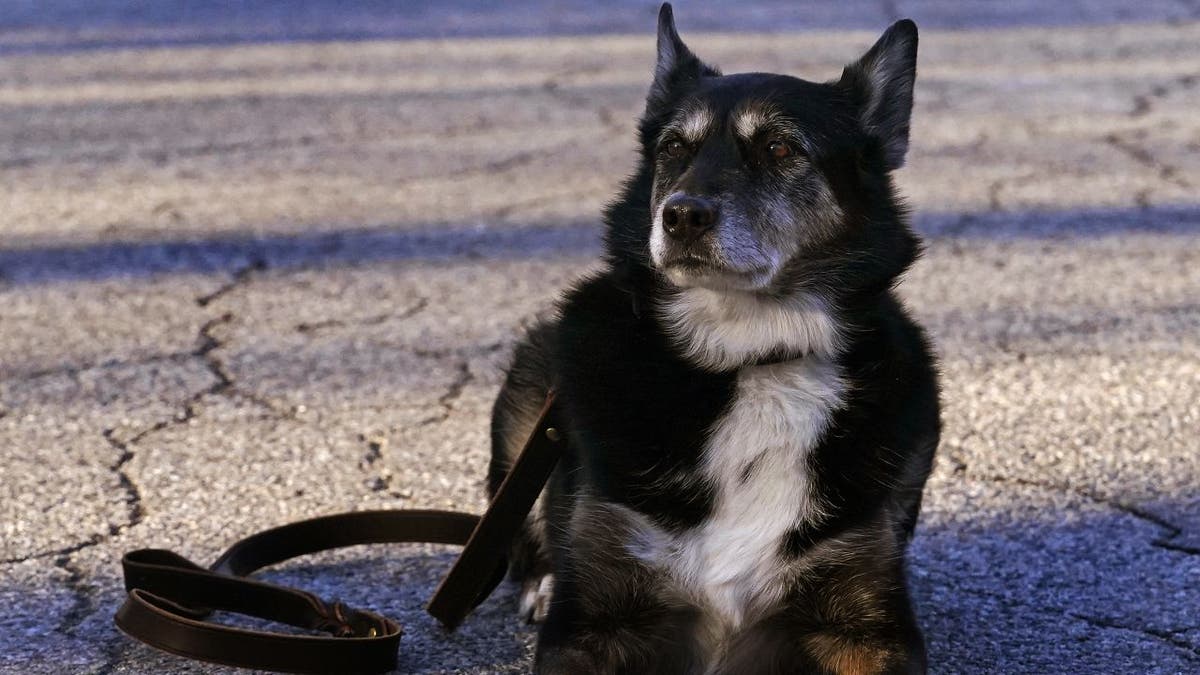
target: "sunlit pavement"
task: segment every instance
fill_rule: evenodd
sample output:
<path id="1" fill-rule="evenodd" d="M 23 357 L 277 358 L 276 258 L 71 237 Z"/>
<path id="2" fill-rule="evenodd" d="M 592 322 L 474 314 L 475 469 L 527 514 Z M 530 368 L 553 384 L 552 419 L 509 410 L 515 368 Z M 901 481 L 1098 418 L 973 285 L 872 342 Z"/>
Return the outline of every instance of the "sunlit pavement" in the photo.
<path id="1" fill-rule="evenodd" d="M 49 3 L 0 2 L 0 608 L 0 669 L 11 673 L 226 672 L 163 655 L 122 638 L 110 623 L 121 596 L 118 559 L 127 548 L 167 546 L 207 563 L 232 539 L 292 519 L 350 509 L 424 507 L 481 510 L 489 407 L 519 328 L 597 260 L 598 212 L 634 163 L 633 123 L 652 68 L 653 2 L 622 2 L 598 17 L 590 4 L 540 2 L 505 12 L 413 3 L 403 16 L 385 4 L 344 13 L 332 2 L 307 1 L 282 10 L 223 11 L 220 3 Z M 766 1 L 676 8 L 681 30 L 697 53 L 730 72 L 754 69 L 831 79 L 894 18 L 911 15 L 923 28 L 910 163 L 898 174 L 929 250 L 901 288 L 936 339 L 943 363 L 946 433 L 909 567 L 934 672 L 1193 672 L 1200 668 L 1200 27 L 1195 3 L 1066 3 L 1047 14 L 1038 3 L 850 2 L 807 8 Z M 454 635 L 443 634 L 419 608 L 454 555 L 451 549 L 401 546 L 351 550 L 296 562 L 268 576 L 394 616 L 405 624 L 402 671 L 526 672 L 534 634 L 516 620 L 513 589 L 504 586 Z"/>

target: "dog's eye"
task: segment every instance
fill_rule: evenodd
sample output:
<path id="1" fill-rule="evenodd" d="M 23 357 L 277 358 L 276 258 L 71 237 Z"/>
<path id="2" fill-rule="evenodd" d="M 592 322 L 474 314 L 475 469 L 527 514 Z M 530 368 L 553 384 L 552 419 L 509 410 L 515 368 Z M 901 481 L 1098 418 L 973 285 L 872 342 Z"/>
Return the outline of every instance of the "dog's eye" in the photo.
<path id="1" fill-rule="evenodd" d="M 787 143 L 779 139 L 770 139 L 766 146 L 769 155 L 776 159 L 783 159 L 792 155 L 792 149 Z"/>
<path id="2" fill-rule="evenodd" d="M 660 152 L 672 158 L 677 159 L 683 157 L 686 153 L 687 148 L 680 140 L 676 139 L 668 140 L 660 146 Z"/>

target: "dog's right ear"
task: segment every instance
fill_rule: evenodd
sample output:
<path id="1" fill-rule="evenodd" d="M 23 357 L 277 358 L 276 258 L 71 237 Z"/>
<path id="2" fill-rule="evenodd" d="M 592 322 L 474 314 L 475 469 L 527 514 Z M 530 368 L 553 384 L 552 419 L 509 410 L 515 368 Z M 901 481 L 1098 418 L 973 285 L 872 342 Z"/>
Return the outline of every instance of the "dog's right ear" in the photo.
<path id="1" fill-rule="evenodd" d="M 901 20 L 892 25 L 864 56 L 844 69 L 840 84 L 852 92 L 860 106 L 860 121 L 865 131 L 880 142 L 885 164 L 889 171 L 903 166 L 908 145 L 916 66 L 918 37 L 916 25 L 910 20 Z"/>
<path id="2" fill-rule="evenodd" d="M 719 75 L 718 71 L 702 63 L 683 42 L 676 31 L 671 3 L 663 3 L 659 11 L 657 37 L 657 57 L 654 80 L 648 98 L 648 105 L 652 107 L 666 104 L 691 86 L 703 76 L 710 75 Z"/>

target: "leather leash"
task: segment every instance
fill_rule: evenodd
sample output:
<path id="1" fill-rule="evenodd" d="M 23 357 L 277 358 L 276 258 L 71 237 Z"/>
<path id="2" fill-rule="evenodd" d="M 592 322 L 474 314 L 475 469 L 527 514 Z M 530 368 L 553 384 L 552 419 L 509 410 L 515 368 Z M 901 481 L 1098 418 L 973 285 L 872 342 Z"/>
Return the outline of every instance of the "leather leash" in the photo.
<path id="1" fill-rule="evenodd" d="M 507 548 L 537 498 L 564 449 L 552 391 L 548 393 L 537 423 L 483 516 L 437 510 L 388 510 L 345 513 L 310 519 L 263 531 L 236 542 L 207 569 L 163 549 L 141 549 L 126 554 L 122 560 L 127 598 L 116 614 L 115 623 L 124 633 L 151 646 L 181 656 L 233 666 L 280 672 L 309 673 L 385 672 L 395 669 L 403 627 L 385 616 L 323 600 L 307 591 L 246 578 L 256 570 L 297 556 L 358 544 L 417 542 L 465 545 L 463 550 L 425 608 L 448 630 L 454 630 L 474 608 L 487 598 L 503 578 L 507 565 Z M 229 611 L 328 634 L 302 635 L 252 630 L 221 625 L 207 620 L 214 610 Z"/>

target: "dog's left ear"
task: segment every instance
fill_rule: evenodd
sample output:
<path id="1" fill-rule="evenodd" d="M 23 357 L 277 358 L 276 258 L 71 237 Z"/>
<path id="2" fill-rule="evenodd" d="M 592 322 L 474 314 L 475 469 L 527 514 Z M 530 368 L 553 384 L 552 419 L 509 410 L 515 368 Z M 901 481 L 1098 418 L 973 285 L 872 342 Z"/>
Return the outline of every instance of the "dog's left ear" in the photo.
<path id="1" fill-rule="evenodd" d="M 907 150 L 915 80 L 918 34 L 915 23 L 906 19 L 893 24 L 864 56 L 844 69 L 840 84 L 849 88 L 857 99 L 861 124 L 865 132 L 880 142 L 886 167 L 891 171 L 903 166 Z"/>
<path id="2" fill-rule="evenodd" d="M 677 32 L 670 3 L 663 3 L 659 11 L 657 37 L 657 56 L 654 79 L 648 98 L 648 104 L 652 106 L 668 104 L 675 96 L 689 88 L 703 76 L 719 75 L 719 71 L 702 63 L 684 43 Z"/>

